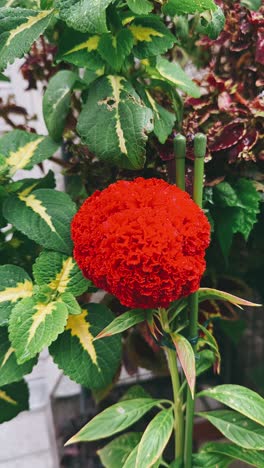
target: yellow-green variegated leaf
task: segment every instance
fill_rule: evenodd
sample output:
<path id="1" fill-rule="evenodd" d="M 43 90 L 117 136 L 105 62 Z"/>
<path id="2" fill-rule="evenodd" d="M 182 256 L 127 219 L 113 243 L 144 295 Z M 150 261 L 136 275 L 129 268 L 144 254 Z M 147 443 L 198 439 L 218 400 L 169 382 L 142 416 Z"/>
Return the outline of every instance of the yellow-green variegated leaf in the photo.
<path id="1" fill-rule="evenodd" d="M 73 315 L 69 316 L 66 329 L 50 347 L 50 351 L 56 364 L 73 380 L 82 385 L 89 388 L 102 388 L 109 384 L 114 376 L 120 363 L 121 355 L 121 338 L 117 335 L 93 342 L 93 338 L 114 319 L 113 314 L 107 307 L 101 304 L 88 304 L 83 309 L 81 315 Z"/>
<path id="2" fill-rule="evenodd" d="M 170 62 L 166 59 L 158 56 L 156 64 L 156 68 L 160 76 L 160 78 L 175 86 L 183 91 L 189 95 L 198 98 L 201 94 L 200 89 L 188 76 L 178 63 L 174 62 Z"/>
<path id="3" fill-rule="evenodd" d="M 25 298 L 31 297 L 33 293 L 33 284 L 28 274 L 21 268 L 17 266 L 13 265 L 4 265 L 0 267 L 0 326 L 7 325 L 9 318 L 11 312 L 15 305 L 21 300 Z"/>
<path id="4" fill-rule="evenodd" d="M 76 209 L 75 205 L 69 196 L 65 193 L 50 189 L 40 189 L 28 192 L 27 188 L 15 195 L 9 197 L 4 201 L 3 210 L 4 217 L 20 231 L 32 240 L 46 248 L 68 254 L 71 254 L 72 248 L 72 242 L 70 236 L 70 224 Z"/>
<path id="5" fill-rule="evenodd" d="M 131 32 L 127 29 L 123 29 L 115 35 L 111 33 L 107 33 L 102 35 L 99 42 L 98 47 L 98 51 L 101 56 L 114 70 L 119 71 L 123 65 L 125 60 L 129 55 L 133 47 L 133 36 Z"/>
<path id="6" fill-rule="evenodd" d="M 152 111 L 146 107 L 129 82 L 120 76 L 108 75 L 97 80 L 90 86 L 88 98 L 79 117 L 77 128 L 83 142 L 88 145 L 90 151 L 100 158 L 114 164 L 127 168 L 139 169 L 144 166 L 145 158 L 145 145 L 147 138 L 147 134 L 153 129 L 152 116 Z"/>
<path id="7" fill-rule="evenodd" d="M 87 69 L 95 70 L 103 68 L 105 63 L 98 53 L 97 51 L 100 38 L 100 35 L 96 34 L 92 34 L 82 33 L 69 28 L 66 28 L 65 32 L 60 36 L 59 43 L 58 52 L 56 56 L 56 61 L 58 62 L 62 61 L 70 63 L 80 67 L 89 68 Z"/>
<path id="8" fill-rule="evenodd" d="M 0 329 L 0 387 L 7 385 L 14 382 L 20 381 L 23 377 L 31 372 L 33 367 L 37 361 L 37 356 L 34 358 L 21 365 L 18 365 L 14 349 L 11 345 L 8 336 L 8 329 L 5 327 L 0 328 Z"/>
<path id="9" fill-rule="evenodd" d="M 106 18 L 106 9 L 113 0 L 56 0 L 56 6 L 59 10 L 61 19 L 66 22 L 68 26 L 81 32 L 102 33 L 107 31 Z"/>
<path id="10" fill-rule="evenodd" d="M 134 52 L 135 56 L 141 59 L 154 56 L 165 53 L 168 49 L 172 48 L 176 40 L 175 36 L 172 34 L 160 19 L 146 16 L 147 17 L 138 17 L 129 25 L 129 29 L 133 36 L 134 40 Z"/>
<path id="11" fill-rule="evenodd" d="M 0 154 L 5 157 L 5 161 L 9 176 L 12 177 L 19 169 L 30 169 L 35 165 L 52 156 L 58 148 L 58 145 L 52 141 L 49 137 L 42 136 L 20 130 L 13 130 L 0 138 Z"/>
<path id="12" fill-rule="evenodd" d="M 65 304 L 59 300 L 47 303 L 36 302 L 34 298 L 25 299 L 18 303 L 12 311 L 9 322 L 9 335 L 12 347 L 15 349 L 18 363 L 21 364 L 32 358 L 44 348 L 48 346 L 62 333 L 67 322 L 68 310 Z"/>
<path id="13" fill-rule="evenodd" d="M 1 387 L 0 388 L 0 424 L 10 420 L 17 416 L 21 412 L 29 409 L 29 394 L 28 387 L 25 381 L 21 380 L 22 381 L 17 382 Z"/>
<path id="14" fill-rule="evenodd" d="M 0 69 L 5 69 L 7 65 L 13 63 L 16 58 L 21 58 L 30 48 L 33 43 L 45 30 L 48 26 L 53 16 L 53 10 L 45 10 L 41 11 L 19 8 L 9 8 L 4 7 L 0 9 Z"/>
<path id="15" fill-rule="evenodd" d="M 83 277 L 82 273 L 72 256 L 69 257 L 58 252 L 43 251 L 37 259 L 35 264 L 33 266 L 33 272 L 36 283 L 40 286 L 46 285 L 54 292 L 61 294 L 68 292 L 72 293 L 74 296 L 78 296 L 85 292 L 91 283 Z"/>

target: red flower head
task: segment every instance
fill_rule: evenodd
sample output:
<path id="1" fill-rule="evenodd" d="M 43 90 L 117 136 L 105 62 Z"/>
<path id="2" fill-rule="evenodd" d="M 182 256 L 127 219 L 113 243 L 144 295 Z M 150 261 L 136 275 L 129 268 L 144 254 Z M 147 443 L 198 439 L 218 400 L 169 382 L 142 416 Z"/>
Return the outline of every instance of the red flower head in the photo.
<path id="1" fill-rule="evenodd" d="M 199 287 L 200 280 L 205 268 L 205 249 L 209 246 L 210 228 L 207 219 L 202 211 L 192 200 L 187 193 L 162 180 L 137 178 L 133 181 L 118 181 L 101 192 L 97 191 L 85 201 L 75 216 L 72 223 L 72 237 L 74 244 L 74 257 L 85 276 L 93 281 L 96 286 L 109 292 L 118 298 L 123 305 L 135 308 L 149 308 L 166 307 L 173 301 L 196 291 Z"/>

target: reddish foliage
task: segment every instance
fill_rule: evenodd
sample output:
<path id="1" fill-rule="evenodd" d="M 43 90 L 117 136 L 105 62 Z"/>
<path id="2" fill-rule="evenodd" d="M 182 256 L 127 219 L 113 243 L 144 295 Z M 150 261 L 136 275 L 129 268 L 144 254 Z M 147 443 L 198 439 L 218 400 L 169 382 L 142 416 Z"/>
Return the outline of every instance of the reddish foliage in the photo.
<path id="1" fill-rule="evenodd" d="M 209 244 L 210 228 L 206 216 L 191 199 L 188 194 L 162 180 L 138 178 L 131 182 L 125 181 L 116 182 L 101 192 L 97 191 L 86 200 L 74 218 L 72 224 L 72 236 L 74 243 L 74 256 L 84 275 L 92 280 L 96 286 L 108 291 L 119 299 L 122 304 L 128 307 L 150 308 L 167 307 L 172 301 L 196 291 L 199 287 L 200 280 L 205 268 L 205 250 Z"/>

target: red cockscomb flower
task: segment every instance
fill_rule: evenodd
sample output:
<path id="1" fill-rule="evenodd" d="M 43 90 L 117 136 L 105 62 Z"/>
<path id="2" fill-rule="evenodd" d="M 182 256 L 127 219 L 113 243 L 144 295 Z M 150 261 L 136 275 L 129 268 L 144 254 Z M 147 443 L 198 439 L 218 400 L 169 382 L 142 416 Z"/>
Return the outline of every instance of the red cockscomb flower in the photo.
<path id="1" fill-rule="evenodd" d="M 196 291 L 199 287 L 200 280 L 205 268 L 204 254 L 209 243 L 210 229 L 207 219 L 202 211 L 192 200 L 187 193 L 162 180 L 137 178 L 133 181 L 118 181 L 101 192 L 97 191 L 84 202 L 72 221 L 72 237 L 74 244 L 74 257 L 85 276 L 93 281 L 96 286 L 109 292 L 118 298 L 124 306 L 139 308 L 149 308 L 166 307 L 173 301 Z"/>

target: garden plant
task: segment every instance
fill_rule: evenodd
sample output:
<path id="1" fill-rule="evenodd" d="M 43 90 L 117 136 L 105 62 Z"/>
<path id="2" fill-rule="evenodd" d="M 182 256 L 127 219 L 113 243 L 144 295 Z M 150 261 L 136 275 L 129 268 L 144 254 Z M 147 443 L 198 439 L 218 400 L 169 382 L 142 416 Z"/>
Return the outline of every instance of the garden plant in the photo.
<path id="1" fill-rule="evenodd" d="M 0 0 L 0 79 L 6 80 L 6 68 L 18 58 L 25 58 L 21 69 L 29 89 L 40 87 L 44 90 L 42 110 L 49 136 L 39 135 L 26 123 L 18 129 L 8 117 L 8 109 L 3 105 L 2 114 L 13 130 L 0 137 L 1 267 L 0 272 L 0 422 L 8 421 L 28 407 L 28 388 L 24 378 L 33 368 L 41 351 L 47 347 L 55 363 L 71 379 L 93 391 L 107 393 L 118 380 L 123 356 L 132 330 L 137 329 L 152 349 L 165 356 L 165 367 L 171 378 L 173 399 L 154 398 L 141 387 L 131 388 L 120 400 L 91 419 L 67 444 L 111 438 L 97 453 L 104 467 L 144 468 L 164 466 L 173 468 L 226 467 L 238 460 L 260 468 L 264 467 L 264 398 L 245 386 L 226 383 L 197 391 L 197 379 L 211 367 L 216 374 L 221 372 L 221 354 L 214 333 L 214 319 L 223 317 L 218 305 L 225 303 L 233 315 L 235 307 L 260 305 L 214 287 L 215 271 L 228 271 L 231 253 L 239 241 L 246 250 L 250 234 L 258 248 L 258 237 L 253 231 L 257 221 L 263 189 L 260 174 L 263 155 L 263 96 L 260 91 L 263 84 L 263 8 L 258 0 L 246 0 L 239 2 L 204 0 L 70 0 L 10 1 Z M 222 434 L 224 441 L 206 443 L 196 454 L 193 449 L 195 402 L 201 396 L 221 403 L 220 409 L 196 413 L 209 422 Z M 38 179 L 29 178 L 17 181 L 15 176 L 20 169 L 29 170 L 51 158 L 64 168 L 66 192 L 56 191 L 53 172 Z M 98 289 L 104 290 L 112 298 L 109 304 L 90 302 L 91 294 Z M 153 417 L 143 432 L 133 432 L 133 425 L 150 411 Z M 165 449 L 173 438 L 174 457 Z M 240 68 L 234 65 L 234 53 L 240 59 Z M 200 286 L 204 272 L 209 284 Z M 60 161 L 55 153 L 60 149 L 64 155 Z"/>

